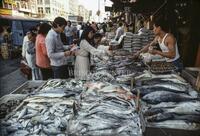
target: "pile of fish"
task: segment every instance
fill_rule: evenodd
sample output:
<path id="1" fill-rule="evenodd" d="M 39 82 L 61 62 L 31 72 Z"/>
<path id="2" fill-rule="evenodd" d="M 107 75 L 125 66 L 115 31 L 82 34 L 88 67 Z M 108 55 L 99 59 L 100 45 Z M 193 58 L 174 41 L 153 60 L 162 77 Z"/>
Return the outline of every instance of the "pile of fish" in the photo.
<path id="1" fill-rule="evenodd" d="M 132 90 L 132 93 L 138 95 L 138 91 L 142 101 L 142 111 L 146 120 L 155 127 L 158 123 L 158 127 L 165 127 L 172 128 L 172 126 L 168 124 L 170 123 L 170 122 L 175 124 L 173 124 L 172 124 L 174 128 L 181 129 L 200 129 L 200 98 L 198 93 L 194 90 L 192 88 L 187 82 L 182 79 L 177 75 L 173 74 L 167 75 L 151 75 L 151 78 L 149 78 L 147 73 L 146 73 L 141 76 L 135 77 L 138 79 L 136 85 L 137 87 Z M 178 123 L 176 127 L 175 123 L 175 119 Z M 168 125 L 165 124 L 167 123 Z"/>
<path id="2" fill-rule="evenodd" d="M 110 82 L 114 82 L 115 80 L 115 79 L 109 72 L 105 71 L 100 71 L 98 72 L 89 74 L 88 76 L 88 80 L 93 81 Z"/>
<path id="3" fill-rule="evenodd" d="M 51 80 L 50 80 L 44 85 L 43 85 L 40 91 L 50 90 L 51 89 L 56 89 L 54 88 L 59 89 L 65 88 L 63 89 L 73 90 L 71 91 L 76 92 L 80 93 L 80 89 L 81 91 L 84 86 L 84 82 L 82 81 L 77 80 L 73 79 L 69 80 L 55 79 Z"/>
<path id="4" fill-rule="evenodd" d="M 123 42 L 124 41 L 123 45 L 123 49 L 124 49 L 131 52 L 132 50 L 132 38 L 134 34 L 130 32 L 126 32 L 125 35 Z"/>
<path id="5" fill-rule="evenodd" d="M 22 94 L 10 94 L 3 96 L 0 100 L 0 119 L 1 119 L 3 118 L 16 108 L 27 96 L 28 95 Z"/>
<path id="6" fill-rule="evenodd" d="M 74 115 L 72 119 L 70 119 L 68 129 L 70 135 L 77 136 L 82 135 L 89 136 L 87 135 L 94 136 L 131 136 L 129 135 L 136 136 L 141 136 L 141 128 L 139 116 L 136 112 L 135 104 L 133 100 L 134 96 L 127 90 L 118 85 L 113 85 L 106 83 L 98 82 L 100 83 L 95 83 L 90 83 L 86 86 L 88 86 L 88 90 L 82 93 L 78 102 L 75 104 Z"/>
<path id="7" fill-rule="evenodd" d="M 72 116 L 73 104 L 76 98 L 84 89 L 84 85 L 82 81 L 71 80 L 67 81 L 68 80 L 62 80 L 54 79 L 48 81 L 42 88 L 41 86 L 41 90 L 37 91 L 33 94 L 24 100 L 18 108 L 1 121 L 1 133 L 3 136 L 10 135 L 24 135 L 22 136 L 29 135 L 56 135 L 65 136 L 67 133 L 67 127 L 69 118 Z"/>
<path id="8" fill-rule="evenodd" d="M 123 49 L 133 53 L 135 53 L 140 50 L 146 45 L 151 42 L 154 38 L 155 37 L 153 33 L 153 31 L 146 29 L 140 29 L 139 33 L 137 34 L 135 34 L 128 32 L 125 33 L 124 42 Z"/>
<path id="9" fill-rule="evenodd" d="M 117 58 L 117 59 L 113 57 L 108 60 L 107 63 L 97 63 L 94 69 L 93 74 L 89 75 L 88 79 L 92 81 L 104 81 L 108 82 L 112 81 L 116 81 L 119 83 L 130 84 L 131 79 L 135 76 L 139 74 L 144 71 L 144 70 L 148 68 L 141 62 L 137 60 L 136 60 L 126 57 Z M 122 53 L 121 50 L 120 52 Z"/>
<path id="10" fill-rule="evenodd" d="M 2 121 L 1 122 L 1 135 L 4 136 L 10 135 L 15 136 L 40 135 L 45 136 L 54 135 L 65 136 L 66 134 L 66 130 L 68 123 L 68 121 L 71 115 L 73 110 L 72 109 L 73 101 L 65 98 L 61 99 L 52 98 L 52 99 L 33 97 L 35 98 L 30 98 L 26 100 L 25 99 L 26 104 L 15 112 L 12 116 L 8 117 Z"/>
<path id="11" fill-rule="evenodd" d="M 145 28 L 143 28 L 139 30 L 138 34 L 141 38 L 142 45 L 145 46 L 146 45 L 152 41 L 153 41 L 153 40 L 155 36 L 152 30 L 149 30 Z"/>
<path id="12" fill-rule="evenodd" d="M 135 53 L 140 50 L 142 49 L 143 45 L 141 40 L 142 38 L 140 35 L 136 34 L 133 35 L 132 44 L 132 52 Z"/>
<path id="13" fill-rule="evenodd" d="M 0 132 L 2 136 L 13 135 L 13 136 L 40 135 L 44 136 L 53 135 L 61 136 L 70 135 L 93 135 L 98 136 L 106 135 L 122 135 L 126 136 L 133 135 L 137 136 L 142 134 L 141 130 L 141 126 L 139 116 L 136 111 L 134 100 L 134 96 L 129 90 L 118 85 L 111 85 L 110 83 L 96 82 L 88 83 L 84 83 L 80 81 L 72 80 L 67 81 L 65 80 L 56 80 L 50 80 L 38 91 L 30 96 L 25 98 L 18 108 L 13 111 L 0 122 Z M 74 91 L 77 89 L 79 91 Z"/>

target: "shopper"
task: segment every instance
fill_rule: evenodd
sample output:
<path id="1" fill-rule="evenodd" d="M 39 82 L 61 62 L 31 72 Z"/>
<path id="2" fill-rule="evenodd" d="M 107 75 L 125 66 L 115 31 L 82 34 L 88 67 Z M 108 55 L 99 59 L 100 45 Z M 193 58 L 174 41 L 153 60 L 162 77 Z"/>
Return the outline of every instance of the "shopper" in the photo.
<path id="1" fill-rule="evenodd" d="M 150 54 L 157 55 L 155 54 L 165 57 L 166 62 L 171 62 L 177 67 L 180 72 L 183 67 L 183 66 L 181 62 L 179 53 L 176 39 L 175 38 L 171 33 L 168 33 L 168 29 L 167 22 L 163 20 L 160 19 L 155 21 L 153 27 L 154 27 L 153 31 L 156 37 L 155 38 L 151 43 L 147 45 L 142 49 L 135 54 L 137 57 L 140 53 L 149 51 Z M 154 46 L 156 46 L 158 42 L 159 45 L 161 50 L 162 51 L 154 49 Z"/>
<path id="2" fill-rule="evenodd" d="M 48 57 L 50 58 L 50 65 L 52 66 L 53 74 L 53 78 L 59 78 L 64 79 L 68 78 L 69 74 L 67 69 L 68 59 L 70 55 L 74 55 L 72 54 L 74 53 L 69 51 L 69 46 L 64 46 L 61 40 L 60 33 L 64 32 L 65 28 L 67 24 L 66 20 L 64 18 L 60 17 L 56 17 L 53 22 L 52 24 L 52 28 L 48 33 L 46 37 L 45 42 L 47 50 Z"/>
<path id="3" fill-rule="evenodd" d="M 80 41 L 80 49 L 77 53 L 76 56 L 75 65 L 75 69 L 74 74 L 76 79 L 86 80 L 88 75 L 90 71 L 90 61 L 89 63 L 90 54 L 95 55 L 101 58 L 103 58 L 103 57 L 105 54 L 101 51 L 97 49 L 92 46 L 92 40 L 95 30 L 90 26 L 83 31 Z"/>
<path id="4" fill-rule="evenodd" d="M 43 81 L 44 80 L 48 80 L 48 79 L 53 77 L 52 70 L 50 64 L 50 60 L 47 55 L 47 52 L 45 42 L 45 38 L 47 34 L 51 28 L 51 27 L 52 26 L 47 23 L 42 23 L 39 28 L 37 37 L 36 38 L 36 64 L 39 68 L 41 72 L 42 76 Z"/>
<path id="5" fill-rule="evenodd" d="M 122 34 L 123 35 L 124 34 L 124 30 L 122 22 L 121 21 L 118 25 L 120 26 L 117 28 L 114 40 L 118 41 Z"/>
<path id="6" fill-rule="evenodd" d="M 74 40 L 77 36 L 77 31 L 76 27 L 72 26 L 71 21 L 67 21 L 67 26 L 65 27 L 65 31 L 64 32 L 67 38 L 67 44 L 69 45 L 73 43 L 73 38 Z"/>
<path id="7" fill-rule="evenodd" d="M 36 66 L 36 58 L 35 43 L 37 34 L 37 30 L 36 27 L 32 27 L 29 32 L 31 32 L 28 35 L 28 40 L 26 44 L 26 48 L 27 47 L 25 55 L 26 55 L 26 60 L 28 64 L 32 71 L 32 80 L 38 80 L 40 79 L 40 75 L 39 70 Z"/>

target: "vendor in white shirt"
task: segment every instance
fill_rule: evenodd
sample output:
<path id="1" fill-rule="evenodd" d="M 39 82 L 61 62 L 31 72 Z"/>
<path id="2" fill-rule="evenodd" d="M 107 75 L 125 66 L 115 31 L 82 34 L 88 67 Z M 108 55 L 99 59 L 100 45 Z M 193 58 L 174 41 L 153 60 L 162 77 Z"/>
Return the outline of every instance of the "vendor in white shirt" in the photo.
<path id="1" fill-rule="evenodd" d="M 179 50 L 178 52 L 177 42 L 175 38 L 171 33 L 167 33 L 167 22 L 165 22 L 162 20 L 158 20 L 154 22 L 153 29 L 154 27 L 153 31 L 156 37 L 155 38 L 151 43 L 147 45 L 142 49 L 135 54 L 137 57 L 140 53 L 149 51 L 148 52 L 154 55 L 159 55 L 165 57 L 166 62 L 171 62 L 177 67 L 179 71 L 183 68 L 183 66 L 180 59 Z M 157 43 L 159 44 L 161 51 L 159 50 L 154 49 L 154 46 L 158 44 Z"/>

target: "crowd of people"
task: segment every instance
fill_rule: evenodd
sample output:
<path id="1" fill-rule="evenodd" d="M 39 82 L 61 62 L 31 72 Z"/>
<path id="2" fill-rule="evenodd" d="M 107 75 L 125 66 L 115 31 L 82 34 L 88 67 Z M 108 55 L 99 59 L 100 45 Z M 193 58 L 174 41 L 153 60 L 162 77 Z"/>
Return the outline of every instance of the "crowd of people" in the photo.
<path id="1" fill-rule="evenodd" d="M 105 55 L 109 55 L 106 52 L 108 52 L 109 48 L 104 48 L 108 51 L 104 51 L 97 49 L 97 47 L 105 33 L 105 25 L 98 26 L 95 22 L 80 25 L 80 24 L 74 27 L 70 21 L 66 21 L 63 17 L 56 17 L 52 23 L 42 23 L 34 27 L 30 28 L 25 37 L 24 38 L 22 49 L 22 57 L 26 61 L 32 72 L 31 76 L 32 80 L 36 80 L 40 79 L 45 80 L 52 78 L 56 78 L 63 79 L 69 78 L 69 65 L 74 64 L 74 78 L 79 79 L 86 80 L 86 77 L 90 70 L 90 57 L 93 55 L 97 56 L 103 59 Z"/>
<path id="2" fill-rule="evenodd" d="M 47 23 L 43 23 L 35 27 L 31 28 L 24 38 L 22 53 L 22 56 L 27 62 L 32 71 L 32 80 L 42 79 L 45 80 L 52 78 L 66 79 L 70 77 L 69 70 L 69 65 L 74 64 L 74 78 L 84 80 L 86 80 L 87 76 L 90 71 L 90 68 L 92 64 L 91 60 L 91 56 L 96 56 L 102 59 L 106 59 L 105 56 L 109 56 L 114 48 L 112 45 L 104 47 L 103 46 L 103 50 L 98 48 L 99 43 L 101 42 L 107 31 L 112 29 L 112 25 L 104 23 L 100 24 L 96 24 L 95 22 L 90 23 L 88 22 L 84 24 L 80 22 L 77 26 L 73 26 L 71 22 L 66 20 L 61 17 L 56 17 L 51 24 Z M 138 57 L 140 53 L 149 51 L 148 52 L 152 54 L 157 54 L 165 57 L 167 62 L 171 62 L 175 65 L 180 69 L 182 68 L 176 40 L 173 35 L 167 32 L 164 21 L 160 20 L 161 21 L 154 22 L 154 26 L 153 31 L 156 37 L 153 41 L 135 54 L 134 56 Z M 125 29 L 121 21 L 115 29 L 115 35 L 114 40 L 118 41 L 123 34 L 124 36 Z M 160 51 L 153 48 L 158 43 L 161 49 Z M 140 27 L 144 27 L 143 25 Z"/>

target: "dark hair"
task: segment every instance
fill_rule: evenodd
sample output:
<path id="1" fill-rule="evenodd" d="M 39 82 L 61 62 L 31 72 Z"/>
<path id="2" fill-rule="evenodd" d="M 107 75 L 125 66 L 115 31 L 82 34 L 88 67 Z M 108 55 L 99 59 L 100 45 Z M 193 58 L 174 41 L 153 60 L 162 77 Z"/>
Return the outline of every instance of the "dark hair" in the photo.
<path id="1" fill-rule="evenodd" d="M 7 29 L 7 32 L 10 33 L 11 33 L 11 29 L 10 25 Z"/>
<path id="2" fill-rule="evenodd" d="M 154 21 L 154 25 L 157 27 L 159 27 L 160 26 L 163 31 L 168 32 L 169 30 L 169 28 L 168 21 L 163 19 L 158 19 Z"/>
<path id="3" fill-rule="evenodd" d="M 119 26 L 122 26 L 123 25 L 121 21 L 119 24 Z"/>
<path id="4" fill-rule="evenodd" d="M 49 31 L 51 29 L 51 25 L 50 25 L 47 23 L 42 23 L 39 28 L 38 34 L 46 35 Z"/>
<path id="5" fill-rule="evenodd" d="M 70 26 L 72 24 L 71 21 L 67 21 L 67 25 L 69 22 Z"/>
<path id="6" fill-rule="evenodd" d="M 0 33 L 4 32 L 4 30 L 2 26 L 0 26 Z"/>
<path id="7" fill-rule="evenodd" d="M 53 22 L 52 25 L 54 28 L 57 28 L 57 25 L 62 26 L 66 26 L 67 25 L 67 21 L 62 17 L 56 17 Z"/>
<path id="8" fill-rule="evenodd" d="M 103 35 L 99 33 L 95 33 L 93 38 L 102 38 L 103 36 Z"/>
<path id="9" fill-rule="evenodd" d="M 66 45 L 67 45 L 68 41 L 66 36 L 65 33 L 60 33 L 60 37 L 63 44 Z"/>
<path id="10" fill-rule="evenodd" d="M 91 32 L 95 33 L 95 31 L 91 26 L 87 26 L 83 31 L 80 39 L 81 40 L 85 39 L 86 40 L 90 43 L 91 41 L 92 40 L 88 38 L 88 36 L 89 32 L 93 31 Z"/>
<path id="11" fill-rule="evenodd" d="M 34 26 L 30 28 L 29 31 L 30 32 L 32 36 L 36 36 L 37 34 L 37 28 Z"/>

